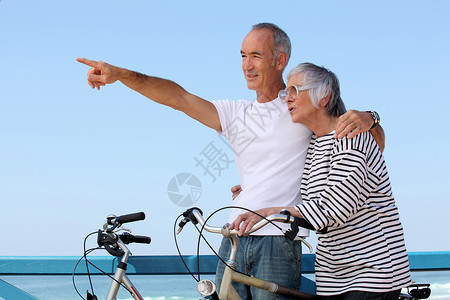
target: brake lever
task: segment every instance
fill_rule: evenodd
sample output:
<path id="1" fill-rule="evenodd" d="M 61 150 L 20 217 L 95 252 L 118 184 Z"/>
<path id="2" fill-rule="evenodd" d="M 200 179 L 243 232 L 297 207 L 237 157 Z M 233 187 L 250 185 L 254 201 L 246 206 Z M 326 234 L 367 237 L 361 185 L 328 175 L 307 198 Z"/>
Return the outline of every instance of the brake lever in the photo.
<path id="1" fill-rule="evenodd" d="M 180 232 L 181 234 L 181 232 L 183 228 L 190 220 L 188 218 L 184 218 L 184 219 L 180 221 L 178 231 L 177 229 L 176 234 L 177 236 Z"/>
<path id="2" fill-rule="evenodd" d="M 203 214 L 203 213 L 200 209 L 196 207 L 193 207 L 188 209 L 182 214 L 184 217 L 184 219 L 180 221 L 178 231 L 177 229 L 176 235 L 178 235 L 182 230 L 185 225 L 190 221 L 194 224 L 198 224 L 198 221 L 193 213 L 193 210 L 198 210 L 202 216 Z"/>

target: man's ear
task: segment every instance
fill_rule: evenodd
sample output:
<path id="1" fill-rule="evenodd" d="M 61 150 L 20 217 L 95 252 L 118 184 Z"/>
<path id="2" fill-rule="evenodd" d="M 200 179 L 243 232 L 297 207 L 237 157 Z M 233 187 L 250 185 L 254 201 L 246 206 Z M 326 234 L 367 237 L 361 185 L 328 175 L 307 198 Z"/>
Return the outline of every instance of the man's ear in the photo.
<path id="1" fill-rule="evenodd" d="M 327 96 L 321 99 L 319 102 L 320 107 L 326 107 L 327 103 L 328 104 L 331 97 L 331 92 L 329 92 Z"/>
<path id="2" fill-rule="evenodd" d="M 276 63 L 277 69 L 282 70 L 286 67 L 288 60 L 287 54 L 283 52 L 277 56 Z"/>

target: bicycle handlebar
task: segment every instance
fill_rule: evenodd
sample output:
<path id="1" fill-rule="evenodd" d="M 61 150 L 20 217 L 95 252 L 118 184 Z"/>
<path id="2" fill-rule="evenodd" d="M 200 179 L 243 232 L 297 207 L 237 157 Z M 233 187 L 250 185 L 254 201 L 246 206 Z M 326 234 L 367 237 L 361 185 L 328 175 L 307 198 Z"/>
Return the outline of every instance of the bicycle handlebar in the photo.
<path id="1" fill-rule="evenodd" d="M 110 254 L 116 256 L 120 256 L 129 255 L 129 251 L 124 244 L 137 243 L 148 244 L 151 242 L 151 238 L 147 236 L 141 236 L 133 235 L 129 233 L 118 234 L 114 233 L 123 229 L 119 229 L 123 223 L 128 223 L 146 219 L 145 218 L 145 212 L 138 212 L 119 216 L 111 215 L 107 216 L 107 221 L 102 230 L 98 230 L 97 242 L 100 247 L 104 247 Z"/>
<path id="2" fill-rule="evenodd" d="M 132 222 L 143 220 L 145 219 L 145 213 L 143 212 L 136 212 L 138 213 L 133 213 L 120 216 L 116 217 L 114 216 L 106 218 L 109 225 L 113 225 L 114 223 L 118 223 L 122 224 Z"/>
<path id="3" fill-rule="evenodd" d="M 119 236 L 121 241 L 125 244 L 135 243 L 150 244 L 151 240 L 152 239 L 148 236 L 143 236 L 133 235 L 128 233 L 124 233 L 120 235 Z"/>
<path id="4" fill-rule="evenodd" d="M 250 231 L 244 232 L 244 236 L 250 234 L 260 229 L 269 223 L 274 221 L 286 223 L 291 223 L 291 230 L 284 233 L 290 238 L 294 239 L 298 231 L 298 225 L 307 229 L 315 230 L 313 226 L 309 222 L 304 219 L 292 216 L 287 212 L 287 213 L 283 211 L 279 214 L 274 214 L 267 217 L 263 219 L 254 225 Z M 199 223 L 206 231 L 213 233 L 220 233 L 224 235 L 238 234 L 240 232 L 234 229 L 229 230 L 227 224 L 222 227 L 217 227 L 209 226 L 205 221 L 203 217 L 202 212 L 198 208 L 194 207 L 187 210 L 183 215 L 185 218 L 182 222 L 181 220 L 177 234 L 182 231 L 182 227 L 188 222 L 186 221 L 191 221 L 195 224 Z M 325 229 L 318 231 L 322 233 L 327 233 L 326 227 Z"/>

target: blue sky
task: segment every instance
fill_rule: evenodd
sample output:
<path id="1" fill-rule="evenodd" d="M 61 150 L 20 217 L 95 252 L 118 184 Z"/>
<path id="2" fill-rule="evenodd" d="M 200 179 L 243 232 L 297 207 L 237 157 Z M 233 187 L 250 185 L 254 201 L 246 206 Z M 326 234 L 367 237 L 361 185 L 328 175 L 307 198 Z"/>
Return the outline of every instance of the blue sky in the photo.
<path id="1" fill-rule="evenodd" d="M 218 208 L 232 204 L 229 188 L 239 182 L 233 161 L 207 173 L 197 163 L 212 146 L 221 156 L 232 161 L 232 153 L 215 132 L 169 108 L 156 104 L 118 83 L 96 92 L 85 83 L 88 68 L 74 61 L 77 56 L 104 61 L 144 73 L 174 80 L 189 91 L 209 100 L 228 99 L 254 99 L 254 92 L 247 90 L 241 67 L 240 49 L 242 40 L 253 24 L 260 22 L 275 22 L 288 33 L 292 41 L 293 51 L 288 70 L 305 61 L 326 66 L 339 76 L 344 101 L 348 109 L 377 110 L 386 134 L 385 158 L 404 227 L 408 251 L 433 251 L 450 250 L 450 240 L 442 236 L 450 210 L 449 139 L 450 22 L 448 1 L 335 1 L 286 1 L 280 2 L 170 1 L 29 1 L 25 2 L 2 0 L 0 6 L 0 192 L 3 232 L 8 238 L 0 250 L 0 255 L 81 255 L 83 236 L 102 227 L 106 215 L 145 211 L 147 219 L 132 226 L 134 233 L 152 236 L 152 245 L 133 247 L 135 254 L 176 254 L 173 238 L 173 221 L 185 209 L 172 202 L 168 194 L 169 182 L 180 173 L 194 175 L 201 182 L 201 194 L 197 193 L 196 204 L 208 215 Z M 180 240 L 183 253 L 195 253 L 196 236 L 192 228 L 186 228 Z M 228 212 L 221 212 L 211 221 L 219 226 L 225 223 Z M 188 193 L 183 186 L 179 194 Z M 218 238 L 211 239 L 217 245 Z"/>

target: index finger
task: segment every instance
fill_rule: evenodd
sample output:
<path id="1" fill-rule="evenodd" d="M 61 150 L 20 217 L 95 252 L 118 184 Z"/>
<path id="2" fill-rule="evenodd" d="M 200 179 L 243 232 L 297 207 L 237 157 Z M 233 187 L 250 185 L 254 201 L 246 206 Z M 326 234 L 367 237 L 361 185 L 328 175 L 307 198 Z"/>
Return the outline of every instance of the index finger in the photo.
<path id="1" fill-rule="evenodd" d="M 97 68 L 98 66 L 98 62 L 84 58 L 81 58 L 77 57 L 76 60 L 81 63 L 85 64 L 91 67 Z"/>

